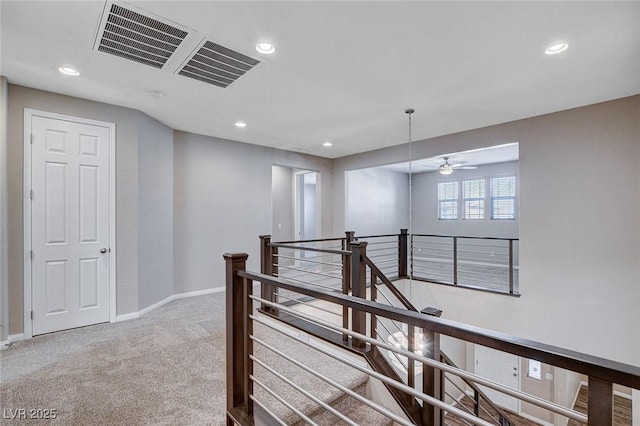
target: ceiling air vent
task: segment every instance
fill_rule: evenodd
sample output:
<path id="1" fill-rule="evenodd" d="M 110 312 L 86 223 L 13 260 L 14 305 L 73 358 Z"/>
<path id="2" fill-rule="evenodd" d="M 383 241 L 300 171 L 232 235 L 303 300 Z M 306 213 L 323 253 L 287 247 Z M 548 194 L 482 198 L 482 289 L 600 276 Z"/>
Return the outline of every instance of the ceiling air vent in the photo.
<path id="1" fill-rule="evenodd" d="M 225 88 L 261 62 L 233 50 L 207 40 L 184 65 L 179 69 L 178 74 L 208 83 L 220 87 Z"/>
<path id="2" fill-rule="evenodd" d="M 96 50 L 155 67 L 162 68 L 187 36 L 189 32 L 114 3 L 110 3 L 110 7 L 104 15 L 101 27 L 102 31 L 96 41 Z"/>

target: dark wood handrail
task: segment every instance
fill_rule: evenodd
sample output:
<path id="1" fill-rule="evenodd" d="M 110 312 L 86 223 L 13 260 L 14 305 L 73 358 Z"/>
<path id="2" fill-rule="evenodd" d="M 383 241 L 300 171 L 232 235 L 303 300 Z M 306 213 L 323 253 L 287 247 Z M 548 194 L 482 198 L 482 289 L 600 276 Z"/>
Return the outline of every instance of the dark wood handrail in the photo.
<path id="1" fill-rule="evenodd" d="M 381 280 L 400 302 L 407 309 L 415 312 L 419 312 L 415 307 L 395 286 L 373 262 L 369 257 L 363 256 L 365 264 L 370 267 L 376 276 Z"/>
<path id="2" fill-rule="evenodd" d="M 304 247 L 292 245 L 283 244 L 279 243 L 271 243 L 267 244 L 271 247 L 284 248 L 299 250 L 307 251 L 320 252 L 330 254 L 351 255 L 351 251 L 340 250 L 324 249 L 320 248 Z"/>
<path id="3" fill-rule="evenodd" d="M 355 238 L 359 240 L 360 239 L 374 238 L 391 237 L 396 237 L 400 234 L 380 234 L 382 235 L 378 235 L 360 236 L 355 236 Z"/>
<path id="4" fill-rule="evenodd" d="M 247 271 L 237 271 L 239 277 L 258 281 L 306 295 L 402 322 L 435 332 L 513 354 L 570 370 L 606 381 L 640 389 L 640 367 L 634 366 L 541 343 L 445 319 L 425 315 L 405 309 L 382 304 L 364 299 L 327 291 L 309 285 L 288 283 L 271 276 Z"/>
<path id="5" fill-rule="evenodd" d="M 273 244 L 284 244 L 301 243 L 318 242 L 339 241 L 343 241 L 347 238 L 343 237 L 339 238 L 337 237 L 335 238 L 315 239 L 303 240 L 281 241 L 273 242 Z"/>

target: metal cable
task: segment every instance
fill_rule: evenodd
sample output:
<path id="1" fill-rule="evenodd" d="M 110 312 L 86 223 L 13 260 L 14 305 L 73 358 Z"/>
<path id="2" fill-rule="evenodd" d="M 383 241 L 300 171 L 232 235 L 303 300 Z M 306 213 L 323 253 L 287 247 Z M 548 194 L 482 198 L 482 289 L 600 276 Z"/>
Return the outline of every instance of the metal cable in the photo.
<path id="1" fill-rule="evenodd" d="M 403 349 L 399 349 L 387 344 L 382 343 L 378 340 L 342 327 L 337 326 L 329 322 L 294 311 L 286 307 L 256 296 L 250 296 L 250 299 L 295 315 L 314 323 L 338 332 L 350 335 L 366 342 L 401 354 L 427 365 L 490 388 L 562 415 L 584 423 L 588 420 L 586 416 L 576 411 L 568 409 L 558 404 L 547 401 L 543 399 L 508 387 L 501 384 L 466 371 L 408 351 Z M 301 340 L 300 341 L 308 346 L 316 347 Z M 296 336 L 289 336 L 297 340 Z M 267 325 L 271 328 L 274 326 Z M 252 319 L 255 317 L 250 315 Z"/>
<path id="2" fill-rule="evenodd" d="M 314 370 L 295 359 L 280 351 L 274 347 L 259 339 L 252 335 L 252 340 L 258 343 L 290 362 L 338 389 L 348 395 L 377 411 L 389 418 L 397 422 L 407 426 L 412 426 L 412 424 L 383 407 L 370 401 L 362 396 L 331 379 L 315 370 Z"/>
<path id="3" fill-rule="evenodd" d="M 342 317 L 342 313 L 337 313 L 330 310 L 326 308 L 324 308 L 314 305 L 311 303 L 307 302 L 297 299 L 282 295 L 278 293 L 274 293 L 275 296 L 291 301 L 295 301 L 297 303 L 303 304 L 315 309 L 316 309 L 335 315 L 339 317 Z"/>
<path id="4" fill-rule="evenodd" d="M 359 425 L 324 402 L 289 379 L 264 363 L 251 354 L 249 356 L 251 360 L 262 366 L 266 370 L 286 383 L 325 409 L 351 426 L 357 426 Z M 262 321 L 258 321 L 268 326 L 270 326 Z M 253 318 L 255 322 L 258 319 Z"/>
<path id="5" fill-rule="evenodd" d="M 453 413 L 458 416 L 465 418 L 478 425 L 485 426 L 492 426 L 491 424 L 481 419 L 471 416 L 463 411 L 449 405 L 432 396 L 419 392 L 412 388 L 404 384 L 391 379 L 385 375 L 374 371 L 360 365 L 352 360 L 340 355 L 323 350 L 322 346 L 316 343 L 304 340 L 287 330 L 280 330 L 260 318 L 250 315 L 249 317 L 254 321 L 262 324 L 289 337 L 294 340 L 352 367 L 379 380 L 429 404 Z M 250 355 L 251 360 L 256 357 Z M 259 363 L 261 361 L 255 360 Z"/>
<path id="6" fill-rule="evenodd" d="M 284 422 L 274 413 L 270 410 L 262 403 L 252 394 L 250 394 L 249 397 L 252 401 L 259 406 L 269 415 L 279 424 L 282 426 L 289 426 Z"/>
<path id="7" fill-rule="evenodd" d="M 317 426 L 317 423 L 314 422 L 308 417 L 273 391 L 267 386 L 253 376 L 253 375 L 249 375 L 250 379 L 256 384 L 257 384 L 268 393 L 276 399 L 281 403 L 292 411 L 302 419 L 313 426 L 313 425 Z M 280 424 L 286 425 L 284 422 Z M 260 404 L 263 408 L 265 406 Z"/>

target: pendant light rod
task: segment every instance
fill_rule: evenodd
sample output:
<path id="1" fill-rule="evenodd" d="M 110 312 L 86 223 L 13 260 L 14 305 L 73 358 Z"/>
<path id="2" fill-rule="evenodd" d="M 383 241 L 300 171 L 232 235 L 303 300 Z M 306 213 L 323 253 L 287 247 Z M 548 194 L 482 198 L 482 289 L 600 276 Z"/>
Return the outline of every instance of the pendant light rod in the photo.
<path id="1" fill-rule="evenodd" d="M 409 224 L 409 269 L 408 273 L 409 277 L 409 300 L 412 300 L 412 286 L 413 264 L 413 245 L 412 222 L 412 155 L 413 157 L 412 148 L 412 114 L 416 111 L 412 108 L 408 108 L 404 111 L 408 116 L 408 137 L 409 159 Z"/>

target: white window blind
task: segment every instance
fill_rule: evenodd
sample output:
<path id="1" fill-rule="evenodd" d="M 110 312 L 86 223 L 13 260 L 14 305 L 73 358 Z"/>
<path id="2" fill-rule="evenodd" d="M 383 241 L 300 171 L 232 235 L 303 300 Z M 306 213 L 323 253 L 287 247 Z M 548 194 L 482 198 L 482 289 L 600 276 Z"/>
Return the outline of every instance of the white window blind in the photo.
<path id="1" fill-rule="evenodd" d="M 491 179 L 491 219 L 515 219 L 516 197 L 516 180 L 515 176 L 509 176 L 505 177 L 497 177 Z"/>
<path id="2" fill-rule="evenodd" d="M 479 180 L 473 180 L 463 181 L 463 196 L 464 218 L 467 219 L 484 219 L 485 193 L 485 182 L 484 178 Z"/>
<path id="3" fill-rule="evenodd" d="M 439 219 L 446 220 L 454 220 L 458 218 L 458 205 L 459 189 L 458 182 L 442 182 L 438 184 L 438 197 Z"/>

